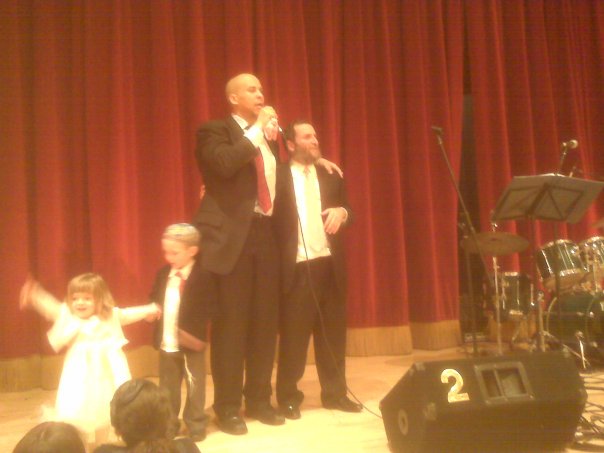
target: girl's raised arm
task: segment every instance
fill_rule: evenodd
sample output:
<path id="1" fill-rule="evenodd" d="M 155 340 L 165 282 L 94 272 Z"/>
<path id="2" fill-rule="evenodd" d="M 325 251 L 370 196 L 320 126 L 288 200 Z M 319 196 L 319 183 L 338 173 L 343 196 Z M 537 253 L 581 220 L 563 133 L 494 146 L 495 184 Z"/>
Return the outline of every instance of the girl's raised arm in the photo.
<path id="1" fill-rule="evenodd" d="M 61 303 L 53 296 L 45 290 L 43 288 L 39 283 L 29 276 L 20 292 L 20 308 L 23 309 L 30 307 L 34 309 L 49 321 L 55 321 L 59 316 L 61 308 Z"/>
<path id="2" fill-rule="evenodd" d="M 117 311 L 119 315 L 119 321 L 121 325 L 127 325 L 138 321 L 144 319 L 151 321 L 158 319 L 161 315 L 161 309 L 155 302 L 149 303 L 151 304 L 122 308 Z"/>

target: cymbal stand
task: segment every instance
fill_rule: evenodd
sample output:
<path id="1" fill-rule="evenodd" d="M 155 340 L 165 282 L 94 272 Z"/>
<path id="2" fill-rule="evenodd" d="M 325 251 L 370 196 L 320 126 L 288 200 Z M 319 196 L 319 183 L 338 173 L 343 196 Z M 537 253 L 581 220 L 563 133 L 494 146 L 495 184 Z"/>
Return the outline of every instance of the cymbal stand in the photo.
<path id="1" fill-rule="evenodd" d="M 501 322 L 501 306 L 502 300 L 505 296 L 502 294 L 500 294 L 499 281 L 499 268 L 497 258 L 494 254 L 492 257 L 492 262 L 494 275 L 495 303 L 496 327 L 496 332 L 497 352 L 500 356 L 502 353 L 502 345 Z M 497 227 L 497 223 L 491 222 L 491 226 L 494 233 Z M 503 293 L 503 288 L 501 292 Z"/>
<path id="2" fill-rule="evenodd" d="M 537 308 L 537 324 L 538 328 L 537 337 L 537 347 L 542 352 L 546 351 L 545 344 L 545 332 L 543 322 L 543 307 L 541 298 L 535 298 L 535 288 L 534 284 L 531 284 L 531 301 L 535 301 Z M 536 220 L 533 216 L 529 216 L 530 243 L 533 248 L 533 251 L 530 256 L 531 256 L 533 266 L 533 282 L 537 281 L 539 273 L 538 264 L 537 265 L 535 246 L 536 239 L 535 238 Z"/>
<path id="3" fill-rule="evenodd" d="M 558 226 L 557 222 L 553 222 L 554 246 L 555 253 L 552 263 L 552 267 L 554 272 L 555 282 L 555 296 L 558 302 L 557 307 L 558 317 L 557 315 L 558 332 L 562 332 L 563 327 L 562 316 L 562 304 L 560 299 L 562 294 L 561 287 L 561 276 L 563 256 L 561 247 L 558 243 Z M 548 334 L 552 335 L 548 330 Z"/>
<path id="4" fill-rule="evenodd" d="M 528 320 L 531 312 L 534 313 L 535 307 L 537 307 L 537 316 L 540 317 L 539 313 L 542 313 L 542 309 L 543 303 L 545 299 L 545 294 L 542 290 L 537 290 L 533 281 L 533 279 L 530 284 L 530 290 L 529 297 L 530 297 L 528 314 L 523 318 Z M 541 348 L 541 344 L 539 340 L 542 338 L 541 332 L 544 332 L 543 325 L 543 319 L 539 318 L 537 322 L 538 322 L 538 331 L 537 344 L 535 344 L 534 337 L 528 339 L 529 351 L 532 352 L 537 348 Z M 539 322 L 541 322 L 540 328 L 539 326 Z M 544 342 L 544 338 L 542 341 Z"/>
<path id="5" fill-rule="evenodd" d="M 534 312 L 534 308 L 536 305 L 535 298 L 537 299 L 537 303 L 541 303 L 544 297 L 544 293 L 541 291 L 535 291 L 534 285 L 531 279 L 529 287 L 529 304 L 526 313 L 520 311 L 521 314 L 516 313 L 514 316 L 510 315 L 510 319 L 516 324 L 510 342 L 510 350 L 515 350 L 515 345 L 522 330 L 522 323 L 524 322 L 527 330 L 523 339 L 528 346 L 530 352 L 534 351 L 536 347 L 535 342 L 528 336 L 530 319 L 530 314 Z"/>
<path id="6" fill-rule="evenodd" d="M 473 355 L 478 357 L 478 350 L 476 332 L 476 325 L 475 302 L 472 271 L 470 260 L 469 252 L 464 249 L 464 254 L 468 289 L 470 308 L 470 318 L 472 335 Z M 461 220 L 458 225 L 462 232 L 464 239 L 470 236 L 468 225 Z"/>

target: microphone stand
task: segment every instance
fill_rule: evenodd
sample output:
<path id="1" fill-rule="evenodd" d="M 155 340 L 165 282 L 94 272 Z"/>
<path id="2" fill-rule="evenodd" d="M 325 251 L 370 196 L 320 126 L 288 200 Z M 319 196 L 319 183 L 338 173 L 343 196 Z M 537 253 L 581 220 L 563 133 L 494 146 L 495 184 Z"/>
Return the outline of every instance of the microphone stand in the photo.
<path id="1" fill-rule="evenodd" d="M 568 153 L 569 147 L 569 142 L 562 142 L 561 147 L 561 155 L 560 159 L 557 174 L 561 174 L 564 162 Z"/>
<path id="2" fill-rule="evenodd" d="M 554 292 L 557 303 L 557 310 L 558 314 L 557 321 L 558 328 L 560 333 L 562 332 L 562 312 L 561 289 L 561 271 L 560 267 L 563 259 L 561 247 L 558 243 L 558 226 L 556 222 L 553 223 L 554 247 L 554 254 L 553 267 L 555 282 Z M 575 139 L 564 142 L 561 143 L 561 154 L 557 174 L 562 174 L 563 165 L 568 153 L 569 149 L 573 149 L 577 147 L 578 143 Z M 542 312 L 539 312 L 539 323 L 541 335 L 540 343 L 542 351 L 545 351 L 545 334 L 543 329 Z M 548 332 L 546 333 L 552 335 Z"/>
<path id="3" fill-rule="evenodd" d="M 437 126 L 432 126 L 432 129 L 435 133 L 439 147 L 442 153 L 443 158 L 447 166 L 451 181 L 456 191 L 460 205 L 464 214 L 465 224 L 474 244 L 479 253 L 480 258 L 486 274 L 488 276 L 488 267 L 483 253 L 477 239 L 477 235 L 462 195 L 458 185 L 443 142 L 443 129 Z M 473 284 L 473 279 L 471 273 L 471 268 L 469 264 L 469 259 L 466 253 L 466 260 L 468 279 L 468 289 L 470 298 L 473 351 L 474 356 L 478 356 L 478 352 L 476 334 L 475 303 Z M 498 353 L 501 354 L 501 343 L 498 346 Z M 487 279 L 491 285 L 490 279 Z"/>
<path id="4" fill-rule="evenodd" d="M 472 336 L 473 356 L 478 357 L 478 352 L 476 330 L 476 325 L 475 302 L 473 287 L 473 278 L 469 251 L 464 248 L 464 254 L 469 295 L 470 311 L 470 316 Z M 463 220 L 457 224 L 463 235 L 464 239 L 469 236 L 469 227 Z"/>

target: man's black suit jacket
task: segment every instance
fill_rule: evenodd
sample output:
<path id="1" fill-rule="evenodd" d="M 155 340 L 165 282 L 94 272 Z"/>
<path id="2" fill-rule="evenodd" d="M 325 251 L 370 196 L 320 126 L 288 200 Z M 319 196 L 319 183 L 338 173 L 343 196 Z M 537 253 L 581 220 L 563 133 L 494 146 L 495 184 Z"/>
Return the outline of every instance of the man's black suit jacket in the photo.
<path id="1" fill-rule="evenodd" d="M 241 253 L 251 222 L 257 197 L 257 180 L 254 159 L 258 152 L 252 143 L 243 136 L 243 131 L 234 118 L 230 117 L 225 120 L 207 122 L 201 126 L 197 134 L 196 159 L 203 178 L 206 190 L 197 213 L 195 223 L 201 232 L 202 266 L 213 273 L 225 275 L 231 272 Z M 278 148 L 276 142 L 270 142 L 271 149 L 278 163 Z"/>
<path id="2" fill-rule="evenodd" d="M 294 280 L 298 242 L 298 215 L 292 176 L 289 164 L 282 164 L 277 167 L 277 185 L 275 203 L 273 216 L 280 252 L 282 279 L 282 292 L 287 293 L 292 287 Z M 315 165 L 320 189 L 322 210 L 334 207 L 344 207 L 348 213 L 347 226 L 353 219 L 352 211 L 348 203 L 343 179 L 336 173 L 330 174 L 323 168 Z M 344 224 L 335 235 L 327 235 L 334 266 L 334 270 L 338 289 L 343 297 L 346 290 L 346 276 L 343 234 Z"/>
<path id="3" fill-rule="evenodd" d="M 214 277 L 208 272 L 202 269 L 201 263 L 197 259 L 186 281 L 181 296 L 178 319 L 178 327 L 198 339 L 207 342 L 207 326 L 216 309 L 217 299 L 217 291 Z M 163 311 L 166 288 L 171 267 L 169 264 L 160 269 L 157 273 L 149 299 L 161 306 Z M 154 346 L 159 349 L 163 335 L 163 317 L 156 324 L 154 334 Z"/>

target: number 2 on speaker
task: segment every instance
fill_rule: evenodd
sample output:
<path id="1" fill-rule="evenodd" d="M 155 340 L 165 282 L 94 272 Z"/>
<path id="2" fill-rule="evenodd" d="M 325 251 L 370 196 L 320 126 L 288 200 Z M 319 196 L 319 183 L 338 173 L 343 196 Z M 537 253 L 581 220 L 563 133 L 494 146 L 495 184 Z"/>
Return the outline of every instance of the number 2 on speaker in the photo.
<path id="1" fill-rule="evenodd" d="M 459 372 L 453 369 L 444 369 L 441 374 L 441 383 L 448 384 L 450 378 L 453 378 L 455 382 L 450 388 L 448 392 L 447 397 L 449 403 L 453 403 L 465 401 L 469 401 L 469 397 L 468 393 L 460 393 L 463 388 L 463 378 Z"/>

